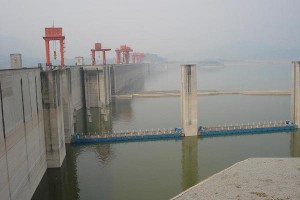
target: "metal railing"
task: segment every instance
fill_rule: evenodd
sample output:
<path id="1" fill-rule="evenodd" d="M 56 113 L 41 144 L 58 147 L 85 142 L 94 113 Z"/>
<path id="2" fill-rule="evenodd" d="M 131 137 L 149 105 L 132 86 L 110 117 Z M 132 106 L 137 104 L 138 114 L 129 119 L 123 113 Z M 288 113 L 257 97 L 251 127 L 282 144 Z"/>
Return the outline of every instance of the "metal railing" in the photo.
<path id="1" fill-rule="evenodd" d="M 155 129 L 149 130 L 142 130 L 134 131 L 136 130 L 128 131 L 130 130 L 124 131 L 120 130 L 118 131 L 108 132 L 104 134 L 97 133 L 95 132 L 84 133 L 76 134 L 80 137 L 78 138 L 120 138 L 125 137 L 142 136 L 157 135 L 170 134 L 175 133 L 175 130 L 171 128 L 169 129 L 161 129 L 153 130 Z"/>
<path id="2" fill-rule="evenodd" d="M 278 121 L 280 122 L 274 121 L 276 122 L 268 122 L 270 123 L 264 122 L 253 123 L 243 124 L 229 125 L 225 124 L 224 126 L 215 126 L 211 127 L 207 126 L 206 127 L 202 127 L 200 131 L 207 132 L 219 131 L 234 130 L 239 130 L 263 128 L 267 128 L 284 127 L 295 126 L 295 124 L 291 123 L 287 123 L 287 121 Z"/>

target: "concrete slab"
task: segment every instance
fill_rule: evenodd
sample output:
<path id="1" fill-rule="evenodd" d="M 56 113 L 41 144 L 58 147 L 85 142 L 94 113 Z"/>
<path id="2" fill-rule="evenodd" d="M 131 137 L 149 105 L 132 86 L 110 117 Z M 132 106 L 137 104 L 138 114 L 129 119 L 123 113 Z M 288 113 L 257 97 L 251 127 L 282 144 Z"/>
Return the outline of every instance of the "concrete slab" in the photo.
<path id="1" fill-rule="evenodd" d="M 203 200 L 221 200 L 232 199 L 241 200 L 245 199 L 258 200 L 300 200 L 300 158 L 251 158 L 240 162 L 218 173 L 194 186 L 175 197 L 171 200 Z"/>

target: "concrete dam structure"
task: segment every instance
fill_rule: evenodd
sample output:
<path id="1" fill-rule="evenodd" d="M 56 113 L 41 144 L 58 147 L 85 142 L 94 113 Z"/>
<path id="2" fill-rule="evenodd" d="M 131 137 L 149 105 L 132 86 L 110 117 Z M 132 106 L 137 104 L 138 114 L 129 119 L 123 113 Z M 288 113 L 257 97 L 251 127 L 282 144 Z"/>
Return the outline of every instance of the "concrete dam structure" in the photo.
<path id="1" fill-rule="evenodd" d="M 60 167 L 65 159 L 66 151 L 65 143 L 69 143 L 76 130 L 75 123 L 79 121 L 79 115 L 86 115 L 86 121 L 82 123 L 83 129 L 91 132 L 100 128 L 88 125 L 92 124 L 97 125 L 107 122 L 106 126 L 110 126 L 110 110 L 108 105 L 113 101 L 113 95 L 131 92 L 136 92 L 142 84 L 136 84 L 144 81 L 143 75 L 149 65 L 143 64 L 129 64 L 127 65 L 112 65 L 80 66 L 66 67 L 61 69 L 45 71 L 39 68 L 27 68 L 3 70 L 0 71 L 0 181 L 0 198 L 4 200 L 30 199 L 41 180 L 47 168 L 53 168 Z M 295 123 L 299 126 L 299 118 L 300 114 L 299 105 L 299 96 L 300 92 L 299 81 L 300 73 L 299 66 L 299 62 L 294 62 L 294 75 L 292 93 L 293 96 L 292 101 L 292 113 Z M 137 85 L 139 87 L 127 89 L 130 85 Z M 190 87 L 186 87 L 189 92 L 195 91 Z M 106 131 L 105 126 L 101 130 Z M 94 112 L 96 109 L 101 112 Z"/>
<path id="2" fill-rule="evenodd" d="M 46 170 L 47 166 L 43 110 L 41 88 L 40 69 L 16 69 L 14 70 L 4 70 L 0 71 L 0 104 L 1 102 L 0 126 L 0 196 L 2 200 L 15 199 L 30 199 L 44 174 Z"/>
<path id="3" fill-rule="evenodd" d="M 32 68 L 10 69 L 0 71 L 0 178 L 0 197 L 4 200 L 31 199 L 47 168 L 53 168 L 60 167 L 65 158 L 66 152 L 65 143 L 69 143 L 74 132 L 74 126 L 79 109 L 84 110 L 86 115 L 89 115 L 92 108 L 102 109 L 101 115 L 109 115 L 107 108 L 112 100 L 112 94 L 123 90 L 126 86 L 124 85 L 128 80 L 133 81 L 143 77 L 142 71 L 148 66 L 143 64 L 129 64 L 124 67 L 133 73 L 131 78 L 129 72 L 125 77 L 121 77 L 124 73 L 123 65 L 101 65 L 93 67 L 89 66 L 81 66 L 67 67 L 55 70 L 44 71 L 40 68 Z M 118 88 L 113 93 L 112 88 Z M 94 120 L 91 116 L 90 120 Z"/>

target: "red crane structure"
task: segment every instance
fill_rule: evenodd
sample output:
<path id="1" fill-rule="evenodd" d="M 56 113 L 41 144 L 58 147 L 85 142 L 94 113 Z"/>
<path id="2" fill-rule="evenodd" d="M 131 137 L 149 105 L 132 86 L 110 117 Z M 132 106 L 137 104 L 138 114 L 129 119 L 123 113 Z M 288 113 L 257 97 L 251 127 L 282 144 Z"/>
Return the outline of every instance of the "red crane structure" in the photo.
<path id="1" fill-rule="evenodd" d="M 54 27 L 48 27 L 50 28 L 45 28 L 45 36 L 42 38 L 45 40 L 46 58 L 46 66 L 52 66 L 50 59 L 50 46 L 49 42 L 59 40 L 60 44 L 60 48 L 61 62 L 60 64 L 62 68 L 64 65 L 64 42 L 65 36 L 62 35 L 62 28 Z M 56 59 L 56 50 L 54 50 L 54 59 Z"/>
<path id="2" fill-rule="evenodd" d="M 142 63 L 144 59 L 144 53 L 134 52 L 132 54 L 132 62 L 135 63 Z"/>
<path id="3" fill-rule="evenodd" d="M 96 51 L 101 51 L 102 53 L 102 57 L 103 65 L 106 65 L 106 51 L 111 51 L 111 49 L 104 49 L 102 48 L 102 44 L 100 43 L 95 43 L 95 49 L 91 49 L 92 55 L 92 65 L 96 65 L 95 56 Z"/>
<path id="4" fill-rule="evenodd" d="M 129 64 L 130 54 L 130 52 L 134 51 L 128 46 L 126 45 L 121 45 L 120 48 L 115 50 L 116 54 L 116 63 L 119 64 Z"/>

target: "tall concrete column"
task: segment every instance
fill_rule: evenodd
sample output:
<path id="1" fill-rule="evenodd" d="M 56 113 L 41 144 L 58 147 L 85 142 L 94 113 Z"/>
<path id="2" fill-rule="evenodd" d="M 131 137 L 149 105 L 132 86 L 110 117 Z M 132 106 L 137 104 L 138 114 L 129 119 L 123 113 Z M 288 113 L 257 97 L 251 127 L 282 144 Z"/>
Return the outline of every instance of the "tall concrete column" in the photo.
<path id="1" fill-rule="evenodd" d="M 42 91 L 43 101 L 44 122 L 45 138 L 46 145 L 47 163 L 48 168 L 55 168 L 61 166 L 66 154 L 65 144 L 64 125 L 63 109 L 62 100 L 62 93 L 61 70 L 52 70 L 54 71 L 41 72 Z"/>
<path id="2" fill-rule="evenodd" d="M 294 63 L 293 61 L 292 74 L 292 91 L 291 95 L 292 103 L 292 108 L 291 112 L 292 114 L 292 119 L 298 126 L 299 128 L 300 124 L 300 61 L 295 61 Z"/>
<path id="3" fill-rule="evenodd" d="M 73 118 L 74 110 L 72 102 L 72 89 L 71 75 L 70 68 L 65 68 L 60 71 L 61 73 L 61 77 L 62 97 L 63 112 L 64 124 L 65 143 L 70 143 L 71 141 L 71 139 L 74 134 L 74 129 Z"/>
<path id="4" fill-rule="evenodd" d="M 197 134 L 197 82 L 196 65 L 181 65 L 181 121 L 185 136 L 196 136 Z"/>

